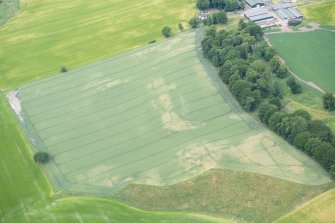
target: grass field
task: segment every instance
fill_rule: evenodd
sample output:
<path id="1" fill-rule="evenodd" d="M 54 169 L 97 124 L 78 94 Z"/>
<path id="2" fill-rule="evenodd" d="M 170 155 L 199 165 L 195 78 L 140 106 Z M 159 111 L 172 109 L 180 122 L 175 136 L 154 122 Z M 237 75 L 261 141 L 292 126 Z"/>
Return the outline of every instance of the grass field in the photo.
<path id="1" fill-rule="evenodd" d="M 304 7 L 299 8 L 304 15 L 308 18 L 314 21 L 322 24 L 326 24 L 335 25 L 335 0 L 333 0 L 331 1 L 316 5 L 312 5 Z"/>
<path id="2" fill-rule="evenodd" d="M 1 184 L 0 197 L 0 223 L 15 223 L 56 222 L 60 223 L 85 222 L 109 222 L 114 223 L 137 222 L 140 218 L 141 222 L 154 223 L 182 223 L 186 222 L 193 223 L 197 222 L 202 223 L 226 223 L 226 221 L 212 218 L 200 215 L 173 212 L 165 213 L 142 211 L 109 199 L 96 198 L 92 197 L 60 197 L 56 194 L 54 194 L 51 186 L 39 167 L 33 162 L 32 158 L 31 149 L 7 103 L 5 98 L 1 93 L 0 98 L 0 125 L 1 143 L 0 180 Z"/>
<path id="3" fill-rule="evenodd" d="M 161 187 L 146 185 L 130 185 L 116 195 L 116 198 L 126 202 L 133 206 L 142 208 L 148 210 L 174 210 L 194 212 L 207 214 L 213 216 L 219 216 L 228 219 L 233 219 L 237 222 L 246 222 L 269 223 L 290 212 L 303 203 L 309 200 L 313 197 L 332 187 L 332 185 L 327 185 L 322 187 L 302 185 L 263 175 L 252 173 L 233 171 L 218 169 L 212 169 L 206 173 L 184 182 L 170 186 Z"/>
<path id="4" fill-rule="evenodd" d="M 335 69 L 335 64 L 333 59 L 335 56 L 335 33 L 330 31 L 320 30 L 317 31 L 301 33 L 291 33 L 273 34 L 269 35 L 269 39 L 280 55 L 285 59 L 291 70 L 305 80 L 305 81 L 312 82 L 322 88 L 324 91 L 335 92 L 335 76 L 332 74 Z"/>
<path id="5" fill-rule="evenodd" d="M 62 0 L 47 1 L 43 0 L 22 1 L 21 12 L 8 23 L 0 29 L 0 39 L 1 43 L 0 54 L 1 65 L 0 70 L 0 88 L 9 88 L 59 73 L 60 67 L 65 66 L 71 69 L 114 55 L 145 44 L 154 39 L 162 39 L 161 31 L 164 26 L 171 26 L 175 33 L 177 30 L 177 23 L 182 22 L 187 28 L 187 22 L 196 12 L 193 0 L 128 0 L 126 5 L 123 0 L 112 0 L 108 1 L 98 0 L 93 2 L 77 0 L 70 1 Z"/>
<path id="6" fill-rule="evenodd" d="M 218 90 L 211 82 L 204 67 L 198 60 L 202 52 L 197 52 L 196 32 L 187 32 L 172 39 L 155 44 L 90 65 L 77 70 L 20 87 L 20 95 L 25 123 L 38 148 L 48 150 L 53 157 L 53 162 L 48 166 L 56 183 L 64 190 L 106 194 L 116 191 L 130 183 L 140 183 L 158 185 L 168 185 L 182 181 L 214 167 L 257 172 L 306 184 L 322 184 L 330 181 L 324 170 L 316 163 L 262 126 L 240 108 L 224 86 Z M 214 84 L 222 84 L 218 81 Z"/>
<path id="7" fill-rule="evenodd" d="M 297 209 L 291 213 L 275 221 L 275 223 L 298 223 L 302 222 L 307 223 L 335 223 L 335 189 L 328 191 L 313 199 L 303 206 Z"/>

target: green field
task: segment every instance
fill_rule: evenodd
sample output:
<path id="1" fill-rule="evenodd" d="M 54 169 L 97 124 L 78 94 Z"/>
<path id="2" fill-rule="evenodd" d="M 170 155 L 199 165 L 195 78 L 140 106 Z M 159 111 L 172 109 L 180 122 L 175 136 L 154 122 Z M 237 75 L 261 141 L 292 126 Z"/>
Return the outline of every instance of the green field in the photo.
<path id="1" fill-rule="evenodd" d="M 53 189 L 39 167 L 33 162 L 32 158 L 31 148 L 18 125 L 17 121 L 9 107 L 4 96 L 0 94 L 0 125 L 1 143 L 0 180 L 1 184 L 0 197 L 0 223 L 56 222 L 60 223 L 85 222 L 108 222 L 115 223 L 136 222 L 140 218 L 141 222 L 152 223 L 193 223 L 197 222 L 202 223 L 225 223 L 226 221 L 199 215 L 172 212 L 170 213 L 142 211 L 112 200 L 92 197 L 68 197 L 60 196 L 59 193 L 54 194 Z"/>
<path id="2" fill-rule="evenodd" d="M 19 96 L 22 103 L 22 115 L 24 119 L 24 125 L 37 148 L 48 151 L 53 156 L 53 161 L 48 167 L 55 183 L 64 190 L 93 193 L 108 194 L 116 191 L 130 183 L 140 183 L 158 185 L 167 185 L 179 182 L 215 167 L 261 173 L 305 184 L 319 185 L 330 181 L 325 171 L 317 164 L 305 155 L 265 128 L 241 109 L 220 81 L 215 82 L 218 88 L 213 85 L 203 65 L 199 60 L 201 53 L 198 48 L 200 37 L 194 32 L 185 32 L 177 37 L 114 57 L 73 71 L 29 84 L 20 88 Z"/>
<path id="3" fill-rule="evenodd" d="M 323 3 L 322 4 L 306 6 L 306 7 L 299 8 L 304 14 L 306 17 L 314 21 L 322 24 L 326 24 L 335 25 L 335 1 L 333 0 L 332 1 Z"/>
<path id="4" fill-rule="evenodd" d="M 311 186 L 299 184 L 259 174 L 218 169 L 213 169 L 201 175 L 181 183 L 175 185 L 159 187 L 157 186 L 132 184 L 128 186 L 123 190 L 115 195 L 116 198 L 133 206 L 148 210 L 153 210 L 157 211 L 162 210 L 185 211 L 207 214 L 207 215 L 223 217 L 225 219 L 233 219 L 237 222 L 246 222 L 269 223 L 290 212 L 298 206 L 334 186 L 333 184 L 321 186 Z"/>
<path id="5" fill-rule="evenodd" d="M 335 92 L 335 76 L 333 72 L 335 69 L 334 56 L 335 58 L 335 33 L 330 31 L 322 30 L 316 30 L 318 31 L 299 33 L 289 33 L 273 34 L 269 35 L 270 42 L 278 52 L 286 61 L 291 70 L 298 75 L 305 81 L 312 82 L 326 91 Z"/>
<path id="6" fill-rule="evenodd" d="M 1 44 L 0 53 L 1 66 L 0 71 L 0 88 L 11 88 L 58 73 L 61 67 L 65 66 L 71 69 L 113 55 L 144 45 L 154 39 L 162 39 L 161 31 L 164 26 L 171 26 L 176 33 L 177 29 L 177 23 L 182 22 L 186 28 L 189 19 L 196 13 L 193 0 L 128 0 L 126 5 L 123 0 L 97 0 L 93 3 L 89 1 L 74 0 L 70 1 L 62 0 L 47 1 L 43 0 L 31 0 L 29 1 L 21 1 L 21 11 L 8 23 L 0 29 L 0 40 Z"/>
<path id="7" fill-rule="evenodd" d="M 275 221 L 275 223 L 298 223 L 302 222 L 307 223 L 335 223 L 335 189 L 328 191 L 313 199 L 301 207 L 297 209 L 291 213 Z"/>

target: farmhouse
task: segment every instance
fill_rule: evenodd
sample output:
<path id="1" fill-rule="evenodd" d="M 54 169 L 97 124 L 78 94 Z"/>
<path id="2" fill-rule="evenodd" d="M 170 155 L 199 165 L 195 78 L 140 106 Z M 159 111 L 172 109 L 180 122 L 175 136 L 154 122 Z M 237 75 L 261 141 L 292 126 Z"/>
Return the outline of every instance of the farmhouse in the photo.
<path id="1" fill-rule="evenodd" d="M 200 13 L 197 15 L 198 19 L 203 20 L 207 19 L 209 15 L 209 13 L 203 12 L 201 13 Z"/>
<path id="2" fill-rule="evenodd" d="M 263 6 L 265 5 L 265 2 L 262 0 L 245 0 L 245 1 L 249 6 L 253 8 Z"/>
<path id="3" fill-rule="evenodd" d="M 245 12 L 244 16 L 249 20 L 253 22 L 258 23 L 273 20 L 273 16 L 267 11 L 269 10 L 263 9 L 252 9 L 254 10 L 250 10 L 246 12 Z"/>

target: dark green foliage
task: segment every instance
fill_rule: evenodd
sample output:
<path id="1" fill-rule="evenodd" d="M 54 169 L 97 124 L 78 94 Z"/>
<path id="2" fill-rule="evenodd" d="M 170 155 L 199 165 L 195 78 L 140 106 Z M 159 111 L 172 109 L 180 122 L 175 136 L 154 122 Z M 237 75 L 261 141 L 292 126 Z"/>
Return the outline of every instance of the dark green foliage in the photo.
<path id="1" fill-rule="evenodd" d="M 246 28 L 247 24 L 248 23 L 245 23 L 243 19 L 240 19 L 238 25 L 239 30 L 242 30 Z"/>
<path id="2" fill-rule="evenodd" d="M 228 19 L 227 15 L 225 11 L 219 11 L 221 12 L 214 13 L 210 16 L 211 18 L 211 24 L 226 24 L 228 20 Z"/>
<path id="3" fill-rule="evenodd" d="M 274 82 L 273 87 L 273 96 L 278 97 L 282 99 L 283 96 L 282 91 L 282 90 L 279 83 L 278 82 Z"/>
<path id="4" fill-rule="evenodd" d="M 209 0 L 198 0 L 196 5 L 198 9 L 199 8 L 201 10 L 205 10 L 209 9 L 211 5 Z"/>
<path id="5" fill-rule="evenodd" d="M 288 87 L 289 85 L 289 89 L 290 88 L 292 93 L 294 94 L 298 94 L 302 92 L 302 88 L 301 84 L 297 82 L 294 78 L 291 78 L 287 80 L 286 83 Z"/>
<path id="6" fill-rule="evenodd" d="M 242 91 L 247 89 L 251 89 L 251 83 L 245 80 L 237 80 L 233 85 L 232 83 L 231 90 L 232 94 L 237 98 L 240 99 Z"/>
<path id="7" fill-rule="evenodd" d="M 68 70 L 64 65 L 62 68 L 61 66 L 60 72 L 63 73 L 67 72 Z"/>
<path id="8" fill-rule="evenodd" d="M 206 31 L 206 36 L 209 37 L 215 38 L 217 34 L 216 26 L 210 26 Z"/>
<path id="9" fill-rule="evenodd" d="M 171 28 L 169 27 L 165 27 L 162 29 L 162 33 L 164 37 L 169 38 L 171 36 L 172 32 Z"/>
<path id="10" fill-rule="evenodd" d="M 334 111 L 335 109 L 335 98 L 333 94 L 329 93 L 325 93 L 323 96 L 323 105 L 324 109 L 331 111 Z"/>
<path id="11" fill-rule="evenodd" d="M 334 178 L 335 176 L 335 164 L 331 165 L 329 172 Z"/>
<path id="12" fill-rule="evenodd" d="M 38 163 L 44 164 L 48 162 L 50 159 L 50 157 L 48 153 L 47 152 L 43 152 L 39 151 L 40 152 L 35 153 L 33 159 L 34 157 L 34 161 Z"/>
<path id="13" fill-rule="evenodd" d="M 282 106 L 282 104 L 280 98 L 276 97 L 272 98 L 269 100 L 269 103 L 277 106 L 278 110 L 281 110 Z"/>
<path id="14" fill-rule="evenodd" d="M 245 6 L 246 5 L 237 0 L 198 0 L 196 5 L 198 9 L 203 10 L 214 9 L 223 9 L 228 12 L 229 11 L 234 11 L 240 9 L 244 9 Z"/>
<path id="15" fill-rule="evenodd" d="M 332 143 L 331 142 L 333 141 L 334 137 L 334 136 L 330 128 L 323 122 L 319 120 L 314 120 L 310 122 L 308 128 L 309 130 L 314 136 L 319 138 L 324 141 Z"/>
<path id="16" fill-rule="evenodd" d="M 248 22 L 248 24 L 243 30 L 248 33 L 252 36 L 256 38 L 257 40 L 261 40 L 262 36 L 263 36 L 263 32 L 261 28 L 261 27 L 256 24 L 252 22 Z"/>
<path id="17" fill-rule="evenodd" d="M 300 132 L 302 133 L 297 134 L 293 141 L 293 145 L 298 148 L 302 150 L 306 149 L 304 147 L 308 139 L 312 138 L 312 134 L 310 132 L 306 131 L 304 132 Z"/>
<path id="18" fill-rule="evenodd" d="M 315 152 L 314 150 L 323 142 L 318 138 L 309 138 L 306 142 L 304 146 L 304 150 L 308 155 L 313 156 L 313 155 Z"/>
<path id="19" fill-rule="evenodd" d="M 266 98 L 270 95 L 273 90 L 273 89 L 271 84 L 272 83 L 267 80 L 263 78 L 259 78 L 256 82 L 256 85 L 255 85 L 258 90 L 259 88 L 262 98 Z"/>
<path id="20" fill-rule="evenodd" d="M 246 111 L 250 111 L 251 112 L 255 110 L 257 108 L 261 101 L 260 91 L 258 90 L 253 90 L 253 91 L 249 88 L 245 88 L 241 93 L 240 98 L 239 100 L 241 105 Z"/>
<path id="21" fill-rule="evenodd" d="M 294 111 L 292 115 L 295 116 L 300 116 L 304 118 L 308 121 L 311 121 L 312 118 L 310 114 L 306 111 L 302 109 L 299 109 L 295 111 L 295 113 Z"/>
<path id="22" fill-rule="evenodd" d="M 263 123 L 268 124 L 268 121 L 271 116 L 276 112 L 278 111 L 278 110 L 277 106 L 271 104 L 265 103 L 264 103 L 259 106 L 258 115 L 258 116 Z"/>
<path id="23" fill-rule="evenodd" d="M 147 43 L 150 44 L 157 42 L 156 41 L 156 40 L 152 40 Z"/>
<path id="24" fill-rule="evenodd" d="M 236 98 L 244 110 L 252 112 L 258 108 L 258 116 L 262 122 L 289 142 L 315 159 L 326 169 L 335 172 L 335 140 L 330 128 L 320 121 L 312 120 L 311 116 L 306 110 L 298 110 L 292 113 L 281 110 L 283 106 L 281 100 L 283 95 L 280 83 L 274 80 L 273 74 L 280 78 L 284 78 L 288 75 L 288 70 L 286 66 L 281 64 L 274 49 L 268 46 L 262 40 L 262 32 L 256 24 L 240 20 L 238 30 L 228 31 L 222 30 L 218 32 L 215 27 L 210 26 L 206 31 L 206 36 L 202 42 L 203 55 L 211 61 L 213 65 L 219 67 L 219 75 L 223 82 L 227 84 L 232 93 Z M 293 78 L 289 78 L 286 82 L 293 94 L 300 93 L 302 89 L 301 85 Z M 333 106 L 333 97 L 330 93 L 324 96 L 324 105 L 326 109 Z"/>
<path id="25" fill-rule="evenodd" d="M 284 65 L 279 65 L 279 66 L 275 73 L 277 77 L 282 78 L 286 78 L 288 75 L 288 70 L 286 66 Z"/>
<path id="26" fill-rule="evenodd" d="M 286 118 L 288 115 L 286 113 L 279 111 L 274 113 L 273 113 L 268 120 L 268 125 L 273 131 L 278 132 L 278 131 L 281 126 L 281 124 L 284 118 Z"/>
<path id="27" fill-rule="evenodd" d="M 185 30 L 184 29 L 183 25 L 180 23 L 178 23 L 178 29 L 181 31 Z"/>
<path id="28" fill-rule="evenodd" d="M 281 64 L 280 63 L 279 57 L 278 56 L 274 56 L 270 61 L 271 66 L 273 74 L 274 72 L 275 74 Z"/>
<path id="29" fill-rule="evenodd" d="M 190 19 L 189 22 L 190 26 L 193 28 L 197 28 L 199 26 L 200 22 L 200 20 L 196 17 L 194 17 Z"/>

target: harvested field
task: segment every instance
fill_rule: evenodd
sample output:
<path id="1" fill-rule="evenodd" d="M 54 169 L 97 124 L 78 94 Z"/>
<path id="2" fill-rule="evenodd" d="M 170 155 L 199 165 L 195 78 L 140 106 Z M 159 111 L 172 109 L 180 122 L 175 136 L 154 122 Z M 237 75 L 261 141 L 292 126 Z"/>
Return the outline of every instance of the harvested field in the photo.
<path id="1" fill-rule="evenodd" d="M 168 185 L 180 182 L 215 167 L 261 173 L 304 184 L 318 185 L 330 182 L 328 175 L 319 165 L 262 126 L 240 108 L 221 82 L 209 78 L 208 65 L 199 61 L 203 61 L 199 47 L 200 33 L 186 32 L 171 39 L 139 49 L 63 74 L 29 84 L 20 88 L 19 96 L 21 101 L 23 124 L 37 149 L 49 151 L 54 161 L 47 167 L 56 184 L 61 188 L 68 191 L 107 194 L 116 192 L 130 183 L 139 183 L 157 185 Z"/>

